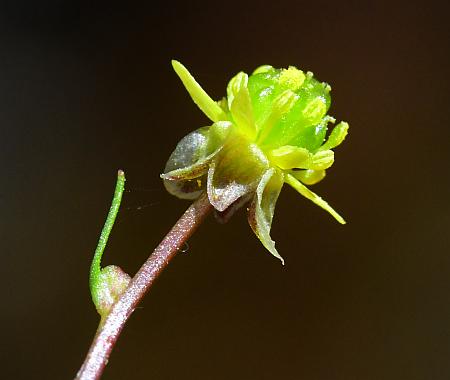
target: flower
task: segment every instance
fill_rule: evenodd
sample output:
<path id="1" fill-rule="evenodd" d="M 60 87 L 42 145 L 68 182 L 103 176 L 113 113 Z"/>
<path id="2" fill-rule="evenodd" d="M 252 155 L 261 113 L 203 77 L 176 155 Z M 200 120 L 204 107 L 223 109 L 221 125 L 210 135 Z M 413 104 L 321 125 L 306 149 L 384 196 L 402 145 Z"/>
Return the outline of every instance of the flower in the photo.
<path id="1" fill-rule="evenodd" d="M 217 102 L 210 98 L 182 64 L 172 60 L 173 67 L 196 104 L 212 122 L 212 125 L 200 128 L 186 135 L 178 144 L 168 160 L 162 177 L 166 188 L 171 194 L 184 199 L 195 199 L 206 189 L 211 204 L 218 212 L 224 212 L 249 202 L 248 213 L 249 224 L 264 246 L 276 257 L 285 263 L 275 248 L 275 242 L 269 237 L 276 202 L 283 184 L 287 183 L 302 195 L 330 213 L 339 223 L 345 223 L 342 217 L 325 201 L 306 187 L 324 179 L 325 171 L 334 163 L 334 153 L 331 149 L 339 145 L 344 139 L 348 130 L 348 124 L 344 122 L 338 123 L 325 141 L 328 123 L 334 123 L 335 119 L 327 114 L 330 103 L 330 86 L 315 79 L 310 71 L 306 73 L 292 66 L 287 69 L 277 69 L 267 65 L 257 68 L 250 77 L 241 71 L 227 85 L 227 97 Z"/>

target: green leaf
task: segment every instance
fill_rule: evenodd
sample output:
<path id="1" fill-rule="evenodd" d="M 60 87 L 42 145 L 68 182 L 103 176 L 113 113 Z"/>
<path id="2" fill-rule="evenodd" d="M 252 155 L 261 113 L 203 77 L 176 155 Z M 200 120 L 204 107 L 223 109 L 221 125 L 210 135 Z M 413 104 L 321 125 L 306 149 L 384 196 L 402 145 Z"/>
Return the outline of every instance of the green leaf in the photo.
<path id="1" fill-rule="evenodd" d="M 344 122 L 340 122 L 332 131 L 328 139 L 319 149 L 320 150 L 328 150 L 336 147 L 341 144 L 344 140 L 348 133 L 349 126 L 348 123 Z"/>
<path id="2" fill-rule="evenodd" d="M 193 100 L 205 115 L 214 122 L 221 120 L 226 120 L 226 116 L 224 112 L 220 106 L 212 99 L 209 96 L 202 88 L 185 67 L 179 62 L 175 60 L 172 60 L 172 65 L 175 71 L 182 81 L 185 87 Z"/>
<path id="3" fill-rule="evenodd" d="M 227 91 L 228 107 L 239 130 L 251 140 L 253 140 L 256 134 L 256 131 L 251 101 L 247 85 L 248 83 L 248 75 L 242 72 L 233 77 L 230 81 L 227 87 Z"/>
<path id="4" fill-rule="evenodd" d="M 302 195 L 332 215 L 339 223 L 344 224 L 346 223 L 342 217 L 324 200 L 319 196 L 310 190 L 300 182 L 296 178 L 290 174 L 285 175 L 285 181 Z"/>
<path id="5" fill-rule="evenodd" d="M 249 208 L 248 215 L 248 220 L 251 227 L 264 246 L 271 254 L 280 259 L 284 266 L 284 260 L 279 254 L 275 247 L 275 243 L 271 238 L 270 233 L 276 202 L 284 182 L 283 179 L 283 174 L 277 171 L 273 168 L 271 168 L 265 172 L 258 185 L 252 202 Z"/>

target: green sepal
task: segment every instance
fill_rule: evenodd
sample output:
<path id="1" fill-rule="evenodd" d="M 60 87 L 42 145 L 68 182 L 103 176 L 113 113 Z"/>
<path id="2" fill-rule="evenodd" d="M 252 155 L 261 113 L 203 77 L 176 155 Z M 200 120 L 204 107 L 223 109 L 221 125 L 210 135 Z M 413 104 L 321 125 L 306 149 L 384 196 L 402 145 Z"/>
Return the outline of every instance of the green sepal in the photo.
<path id="1" fill-rule="evenodd" d="M 271 238 L 270 233 L 276 202 L 284 182 L 283 174 L 273 168 L 269 168 L 263 175 L 258 185 L 252 202 L 248 210 L 248 220 L 252 229 L 267 250 L 274 256 L 281 260 L 281 261 L 284 266 L 284 260 L 275 248 L 275 243 Z"/>
<path id="2" fill-rule="evenodd" d="M 221 120 L 226 120 L 226 115 L 222 109 L 203 89 L 189 72 L 186 67 L 176 60 L 172 60 L 172 65 L 175 71 L 183 83 L 186 89 L 190 95 L 193 100 L 204 114 L 210 119 L 214 122 Z"/>

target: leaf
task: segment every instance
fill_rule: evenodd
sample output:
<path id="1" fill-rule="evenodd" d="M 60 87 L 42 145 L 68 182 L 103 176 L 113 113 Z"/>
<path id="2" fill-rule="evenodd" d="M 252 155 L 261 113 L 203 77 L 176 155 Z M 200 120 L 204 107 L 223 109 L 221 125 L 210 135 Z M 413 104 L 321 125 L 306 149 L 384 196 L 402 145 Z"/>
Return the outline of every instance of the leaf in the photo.
<path id="1" fill-rule="evenodd" d="M 284 260 L 279 254 L 275 247 L 275 242 L 271 239 L 270 234 L 271 226 L 273 218 L 276 202 L 284 182 L 283 179 L 283 174 L 277 171 L 273 168 L 269 168 L 263 175 L 257 187 L 256 192 L 248 212 L 248 220 L 251 227 L 264 246 L 271 254 L 280 259 L 284 266 Z"/>
<path id="2" fill-rule="evenodd" d="M 198 83 L 185 67 L 179 62 L 175 60 L 172 60 L 172 65 L 175 71 L 179 77 L 182 81 L 186 89 L 189 93 L 192 99 L 206 116 L 214 122 L 221 120 L 226 120 L 226 116 L 224 112 L 220 106 L 206 93 Z"/>
<path id="3" fill-rule="evenodd" d="M 324 200 L 319 196 L 310 190 L 300 182 L 296 178 L 290 174 L 285 175 L 285 181 L 302 195 L 323 209 L 331 214 L 339 223 L 344 224 L 346 223 L 342 217 Z"/>

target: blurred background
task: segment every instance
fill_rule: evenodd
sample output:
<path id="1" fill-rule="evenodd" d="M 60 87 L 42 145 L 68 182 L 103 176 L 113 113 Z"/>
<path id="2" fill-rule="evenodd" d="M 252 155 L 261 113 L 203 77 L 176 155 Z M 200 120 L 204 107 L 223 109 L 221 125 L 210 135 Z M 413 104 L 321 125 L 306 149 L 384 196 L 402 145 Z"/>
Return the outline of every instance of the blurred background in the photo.
<path id="1" fill-rule="evenodd" d="M 104 257 L 104 265 L 115 263 L 133 275 L 189 204 L 166 193 L 158 176 L 180 137 L 209 122 L 193 104 L 169 64 L 173 57 L 183 62 L 213 97 L 222 98 L 228 80 L 240 70 L 250 72 L 262 63 L 280 67 L 294 65 L 333 85 L 331 115 L 350 123 L 350 135 L 336 151 L 336 162 L 325 180 L 312 187 L 348 220 L 344 227 L 286 185 L 278 202 L 272 234 L 287 263 L 284 267 L 263 248 L 248 226 L 244 210 L 223 226 L 210 217 L 190 241 L 188 251 L 176 257 L 129 320 L 105 370 L 104 379 L 304 379 L 313 380 L 450 379 L 450 228 L 449 73 L 449 38 L 448 7 L 437 2 L 302 2 L 140 2 L 36 1 L 0 1 L 0 152 L 2 171 L 0 196 L 1 276 L 2 286 L 0 368 L 3 379 L 73 379 L 85 356 L 99 321 L 88 291 L 88 269 L 112 197 L 117 169 L 126 170 L 128 190 Z"/>

